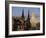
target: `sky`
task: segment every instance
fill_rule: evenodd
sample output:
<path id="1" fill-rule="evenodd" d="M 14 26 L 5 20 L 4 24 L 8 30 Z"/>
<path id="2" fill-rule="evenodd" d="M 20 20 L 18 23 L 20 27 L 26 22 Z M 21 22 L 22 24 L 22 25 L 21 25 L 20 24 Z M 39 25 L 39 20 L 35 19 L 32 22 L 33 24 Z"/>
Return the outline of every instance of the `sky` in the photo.
<path id="1" fill-rule="evenodd" d="M 28 9 L 31 17 L 32 12 L 34 12 L 36 16 L 39 16 L 40 14 L 40 8 L 36 8 L 28 7 L 12 7 L 12 16 L 22 16 L 22 9 L 24 9 L 24 16 L 26 16 L 27 18 L 28 14 Z"/>

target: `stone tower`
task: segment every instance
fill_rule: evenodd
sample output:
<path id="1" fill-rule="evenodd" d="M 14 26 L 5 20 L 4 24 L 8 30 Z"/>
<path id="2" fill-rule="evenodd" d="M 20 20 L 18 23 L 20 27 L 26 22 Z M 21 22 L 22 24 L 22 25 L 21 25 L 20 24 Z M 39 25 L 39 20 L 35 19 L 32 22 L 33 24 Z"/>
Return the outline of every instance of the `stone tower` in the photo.
<path id="1" fill-rule="evenodd" d="M 22 9 L 22 16 L 24 19 L 24 9 Z"/>
<path id="2" fill-rule="evenodd" d="M 32 14 L 30 21 L 32 25 L 32 27 L 36 27 L 37 19 L 33 11 Z"/>
<path id="3" fill-rule="evenodd" d="M 30 26 L 30 18 L 29 11 L 28 9 L 28 13 L 27 22 L 27 28 L 29 31 L 31 27 Z"/>

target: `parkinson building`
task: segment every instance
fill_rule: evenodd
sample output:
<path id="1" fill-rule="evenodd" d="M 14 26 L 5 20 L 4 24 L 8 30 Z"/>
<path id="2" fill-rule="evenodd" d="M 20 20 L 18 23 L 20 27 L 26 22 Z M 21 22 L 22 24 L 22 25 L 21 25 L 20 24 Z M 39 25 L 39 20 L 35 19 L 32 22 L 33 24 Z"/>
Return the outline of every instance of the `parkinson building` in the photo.
<path id="1" fill-rule="evenodd" d="M 36 27 L 36 25 L 39 21 L 36 17 L 34 13 L 32 11 L 32 15 L 30 21 L 30 22 L 32 25 L 32 27 Z"/>

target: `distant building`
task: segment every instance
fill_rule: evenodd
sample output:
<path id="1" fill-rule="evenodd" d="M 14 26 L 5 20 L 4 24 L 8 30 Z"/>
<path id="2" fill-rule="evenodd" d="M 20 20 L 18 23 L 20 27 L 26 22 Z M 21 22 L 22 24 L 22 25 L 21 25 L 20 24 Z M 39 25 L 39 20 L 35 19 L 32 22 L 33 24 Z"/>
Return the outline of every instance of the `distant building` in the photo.
<path id="1" fill-rule="evenodd" d="M 32 12 L 32 16 L 30 20 L 31 26 L 32 27 L 38 28 L 37 27 L 37 23 L 39 23 L 41 22 L 37 19 L 35 14 L 33 13 Z"/>
<path id="2" fill-rule="evenodd" d="M 28 11 L 28 15 L 27 19 L 25 23 L 26 23 L 26 27 L 28 31 L 29 30 L 31 29 L 31 25 L 30 20 L 29 9 Z"/>

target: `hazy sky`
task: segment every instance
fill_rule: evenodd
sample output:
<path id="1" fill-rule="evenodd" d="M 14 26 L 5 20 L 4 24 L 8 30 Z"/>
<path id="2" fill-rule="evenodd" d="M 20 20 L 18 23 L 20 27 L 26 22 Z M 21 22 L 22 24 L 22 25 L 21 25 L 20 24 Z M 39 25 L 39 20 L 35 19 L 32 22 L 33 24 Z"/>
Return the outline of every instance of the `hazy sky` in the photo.
<path id="1" fill-rule="evenodd" d="M 24 16 L 28 16 L 28 9 L 31 17 L 32 12 L 36 13 L 34 14 L 38 16 L 40 15 L 40 8 L 36 8 L 28 7 L 12 7 L 12 12 L 13 16 L 21 16 L 22 14 L 22 9 L 24 9 Z"/>

